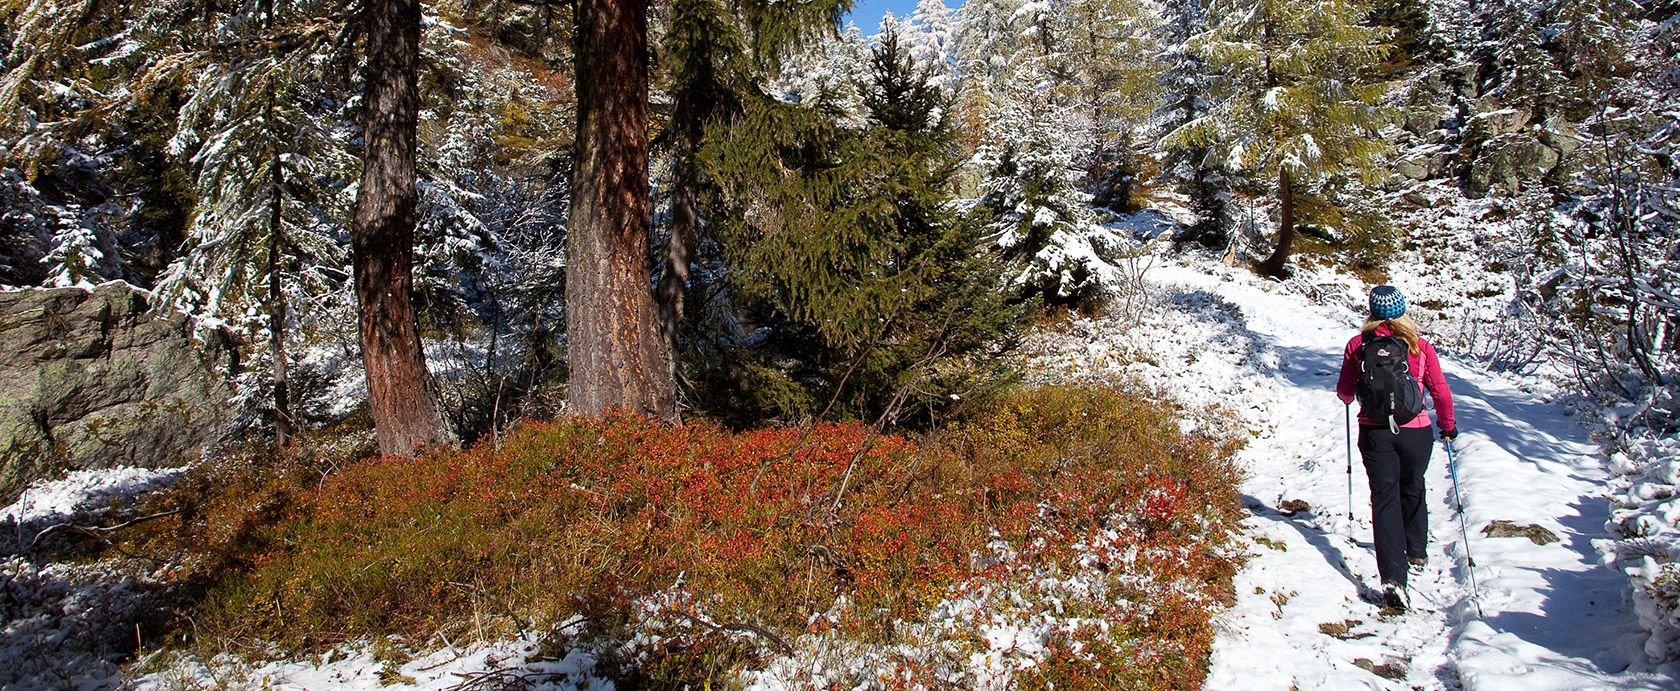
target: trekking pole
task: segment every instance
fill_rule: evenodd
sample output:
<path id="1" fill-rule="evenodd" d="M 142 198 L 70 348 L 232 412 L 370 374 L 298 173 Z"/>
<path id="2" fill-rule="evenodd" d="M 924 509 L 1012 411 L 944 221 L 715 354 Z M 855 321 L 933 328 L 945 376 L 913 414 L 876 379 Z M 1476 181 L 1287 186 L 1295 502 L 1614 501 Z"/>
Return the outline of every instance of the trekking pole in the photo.
<path id="1" fill-rule="evenodd" d="M 1456 470 L 1456 463 L 1452 440 L 1443 439 L 1443 443 L 1447 450 L 1449 462 L 1449 468 L 1453 484 L 1454 499 L 1461 530 L 1461 536 L 1467 560 L 1467 570 L 1471 586 L 1471 598 L 1476 607 L 1478 617 L 1484 616 L 1479 601 L 1478 591 L 1474 575 L 1474 561 L 1470 548 L 1465 521 L 1464 506 L 1460 492 Z"/>
<path id="2" fill-rule="evenodd" d="M 1345 418 L 1345 429 L 1347 441 L 1347 464 L 1346 469 L 1348 493 L 1348 514 L 1349 518 L 1348 535 L 1350 543 L 1353 539 L 1354 507 L 1353 503 L 1352 474 L 1352 433 L 1351 404 L 1344 404 Z"/>

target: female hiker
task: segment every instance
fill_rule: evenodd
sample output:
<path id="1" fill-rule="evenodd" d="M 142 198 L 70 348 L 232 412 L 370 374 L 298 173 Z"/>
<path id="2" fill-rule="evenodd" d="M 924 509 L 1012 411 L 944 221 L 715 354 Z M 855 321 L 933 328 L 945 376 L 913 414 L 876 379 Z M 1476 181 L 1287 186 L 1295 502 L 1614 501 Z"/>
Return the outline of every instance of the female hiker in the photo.
<path id="1" fill-rule="evenodd" d="M 1428 529 L 1424 477 L 1433 447 L 1429 416 L 1423 412 L 1423 391 L 1433 400 L 1437 427 L 1448 444 L 1457 436 L 1452 401 L 1433 346 L 1419 335 L 1416 323 L 1406 316 L 1406 297 L 1395 287 L 1381 284 L 1369 294 L 1369 320 L 1347 344 L 1336 392 L 1344 405 L 1360 400 L 1358 445 L 1370 483 L 1374 541 L 1385 606 L 1404 611 L 1408 602 L 1405 592 L 1409 566 L 1421 569 L 1427 562 Z"/>

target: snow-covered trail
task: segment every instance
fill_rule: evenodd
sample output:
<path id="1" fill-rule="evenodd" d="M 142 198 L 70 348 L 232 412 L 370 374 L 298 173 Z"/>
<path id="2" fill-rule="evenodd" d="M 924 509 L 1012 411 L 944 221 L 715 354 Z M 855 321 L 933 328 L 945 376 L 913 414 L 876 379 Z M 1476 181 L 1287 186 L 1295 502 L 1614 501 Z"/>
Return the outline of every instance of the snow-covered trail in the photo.
<path id="1" fill-rule="evenodd" d="M 1447 358 L 1442 363 L 1458 409 L 1457 463 L 1469 541 L 1466 546 L 1455 514 L 1446 450 L 1437 444 L 1427 477 L 1431 531 L 1430 566 L 1411 577 L 1412 612 L 1384 617 L 1372 601 L 1377 582 L 1366 479 L 1356 451 L 1352 457 L 1352 515 L 1350 524 L 1347 411 L 1333 395 L 1342 350 L 1357 318 L 1351 311 L 1319 307 L 1296 295 L 1269 291 L 1256 281 L 1213 276 L 1178 265 L 1152 271 L 1153 282 L 1206 291 L 1239 308 L 1247 335 L 1275 366 L 1237 374 L 1258 377 L 1256 411 L 1264 429 L 1241 454 L 1249 476 L 1242 488 L 1252 515 L 1244 521 L 1255 554 L 1236 578 L 1238 602 L 1225 617 L 1207 682 L 1208 689 L 1491 689 L 1680 688 L 1680 679 L 1651 671 L 1639 650 L 1639 634 L 1621 575 L 1598 565 L 1591 539 L 1604 536 L 1606 510 L 1600 461 L 1584 430 L 1556 404 L 1545 403 L 1499 379 Z M 1496 519 L 1542 526 L 1562 539 L 1542 545 L 1520 537 L 1493 538 L 1477 532 Z M 1312 508 L 1287 517 L 1277 507 L 1286 500 L 1303 500 Z M 1474 598 L 1466 565 L 1466 547 L 1476 559 Z"/>

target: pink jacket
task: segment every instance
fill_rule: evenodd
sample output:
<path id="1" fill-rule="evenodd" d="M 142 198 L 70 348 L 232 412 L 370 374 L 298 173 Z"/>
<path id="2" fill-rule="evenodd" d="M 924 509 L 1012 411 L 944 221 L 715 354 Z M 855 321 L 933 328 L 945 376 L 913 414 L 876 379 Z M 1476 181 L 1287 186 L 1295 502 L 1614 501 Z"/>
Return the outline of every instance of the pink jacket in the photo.
<path id="1" fill-rule="evenodd" d="M 1412 374 L 1433 401 L 1437 427 L 1443 430 L 1456 429 L 1451 394 L 1440 368 L 1436 352 L 1427 340 L 1419 337 L 1419 354 L 1408 356 L 1409 364 Z M 1337 397 L 1345 404 L 1351 404 L 1357 398 L 1355 393 L 1360 369 L 1357 352 L 1362 336 L 1356 334 L 1348 343 L 1344 351 L 1344 358 L 1337 385 Z M 1412 428 L 1427 427 L 1430 422 L 1427 414 L 1421 414 L 1401 427 Z M 1379 325 L 1374 333 L 1388 336 L 1391 332 L 1386 325 Z M 1361 414 L 1357 422 L 1364 426 L 1378 426 Z"/>

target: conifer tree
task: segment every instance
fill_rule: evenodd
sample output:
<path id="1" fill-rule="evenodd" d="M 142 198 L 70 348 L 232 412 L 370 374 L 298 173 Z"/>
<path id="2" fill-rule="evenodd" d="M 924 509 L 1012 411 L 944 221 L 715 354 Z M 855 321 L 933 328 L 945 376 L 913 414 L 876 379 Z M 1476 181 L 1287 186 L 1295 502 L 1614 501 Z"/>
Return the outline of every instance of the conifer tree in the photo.
<path id="1" fill-rule="evenodd" d="M 179 113 L 179 130 L 171 142 L 172 152 L 189 157 L 198 202 L 183 254 L 159 279 L 160 308 L 184 310 L 210 323 L 227 323 L 245 335 L 267 365 L 276 444 L 286 447 L 295 428 L 288 385 L 288 323 L 310 321 L 316 310 L 290 311 L 291 303 L 318 301 L 337 289 L 345 269 L 342 245 L 345 211 L 335 195 L 348 179 L 353 162 L 342 140 L 326 127 L 338 114 L 319 108 L 326 77 L 319 68 L 332 48 L 331 22 L 322 18 L 339 7 L 329 3 L 253 3 L 217 18 L 224 28 L 220 40 L 241 37 L 246 50 L 200 51 L 178 54 L 165 61 L 176 74 L 196 74 L 191 97 Z M 245 395 L 261 387 L 244 386 Z"/>
<path id="2" fill-rule="evenodd" d="M 100 240 L 92 225 L 83 219 L 90 214 L 83 212 L 79 205 L 71 204 L 55 213 L 58 227 L 54 235 L 53 250 L 41 261 L 50 267 L 50 274 L 45 284 L 56 287 L 91 287 L 103 279 L 99 267 L 106 261 L 106 253 L 100 249 Z"/>
<path id="3" fill-rule="evenodd" d="M 420 11 L 419 0 L 369 0 L 363 12 L 368 50 L 362 107 L 365 115 L 363 166 L 351 235 L 353 277 L 358 307 L 358 330 L 366 374 L 369 400 L 382 453 L 408 455 L 425 446 L 453 442 L 433 397 L 413 302 L 412 258 L 417 199 L 416 172 Z"/>
<path id="4" fill-rule="evenodd" d="M 1159 78 L 1161 105 L 1155 112 L 1159 135 L 1169 133 L 1208 114 L 1212 108 L 1213 75 L 1200 55 L 1190 49 L 1189 40 L 1207 30 L 1206 0 L 1169 0 L 1164 7 L 1165 20 L 1157 31 L 1160 47 L 1159 60 L 1165 67 Z M 1231 222 L 1228 184 L 1224 173 L 1216 163 L 1209 160 L 1209 147 L 1198 143 L 1168 148 L 1162 166 L 1163 178 L 1177 183 L 1179 188 L 1189 199 L 1197 220 L 1185 228 L 1174 241 L 1181 243 L 1194 242 L 1211 249 L 1224 248 L 1229 241 Z"/>
<path id="5" fill-rule="evenodd" d="M 573 160 L 572 202 L 568 237 L 567 330 L 570 377 L 568 400 L 574 411 L 589 414 L 620 407 L 668 420 L 677 415 L 674 376 L 649 280 L 654 268 L 647 262 L 650 225 L 647 170 L 649 157 L 647 1 L 643 0 L 582 0 L 575 9 L 573 50 L 578 122 Z M 734 8 L 747 27 L 750 52 L 761 65 L 777 60 L 823 22 L 831 25 L 850 4 L 844 0 L 741 6 Z M 674 299 L 691 260 L 679 235 L 666 264 L 668 299 Z M 720 57 L 691 50 L 679 83 L 699 84 Z M 687 21 L 720 28 L 729 22 L 698 18 L 717 15 L 722 5 L 689 5 Z M 705 116 L 699 103 L 685 104 L 678 138 L 692 135 L 694 121 Z M 676 321 L 668 309 L 666 322 Z"/>
<path id="6" fill-rule="evenodd" d="M 907 22 L 900 28 L 900 36 L 918 67 L 929 70 L 929 83 L 944 92 L 947 97 L 954 96 L 957 87 L 954 33 L 954 12 L 941 0 L 920 0 L 916 9 Z"/>
<path id="7" fill-rule="evenodd" d="M 701 159 L 709 175 L 720 182 L 724 214 L 716 221 L 729 269 L 728 287 L 739 310 L 739 323 L 757 325 L 756 333 L 739 335 L 727 352 L 729 369 L 711 375 L 739 384 L 710 386 L 724 397 L 713 405 L 724 410 L 791 417 L 834 415 L 894 420 L 913 407 L 931 410 L 949 403 L 947 395 L 974 385 L 955 368 L 934 366 L 993 344 L 1012 316 L 997 288 L 999 275 L 986 258 L 972 253 L 982 227 L 948 207 L 949 183 L 959 161 L 944 99 L 925 66 L 918 66 L 890 23 L 872 51 L 867 83 L 858 84 L 867 117 L 863 128 L 847 127 L 834 107 L 820 98 L 793 104 L 762 96 L 745 100 L 740 118 L 713 126 Z"/>
<path id="8" fill-rule="evenodd" d="M 1003 92 L 1021 66 L 1017 64 L 1020 55 L 1021 29 L 1015 15 L 1023 0 L 968 0 L 957 9 L 953 37 L 955 59 L 960 80 L 956 107 L 959 114 L 958 129 L 968 137 L 971 150 L 976 146 L 987 126 L 990 110 L 1003 96 Z"/>
<path id="9" fill-rule="evenodd" d="M 1300 185 L 1323 185 L 1333 176 L 1375 176 L 1386 144 L 1377 129 L 1390 117 L 1382 104 L 1383 88 L 1373 72 L 1389 47 L 1383 42 L 1391 30 L 1362 25 L 1368 9 L 1354 0 L 1325 0 L 1305 9 L 1283 0 L 1225 0 L 1214 5 L 1215 28 L 1191 41 L 1194 50 L 1223 76 L 1217 104 L 1207 115 L 1184 125 L 1167 136 L 1168 146 L 1217 146 L 1230 167 L 1263 179 L 1274 179 L 1280 207 L 1280 228 L 1274 251 L 1257 267 L 1263 275 L 1282 276 L 1296 233 L 1295 194 Z"/>
<path id="10" fill-rule="evenodd" d="M 1060 52 L 1047 68 L 1061 86 L 1061 100 L 1089 114 L 1086 122 L 1095 148 L 1081 159 L 1094 205 L 1123 213 L 1137 210 L 1132 195 L 1146 162 L 1144 129 L 1154 105 L 1161 64 L 1155 59 L 1152 32 L 1156 9 L 1135 0 L 1076 0 L 1056 7 L 1047 31 L 1055 32 Z"/>

